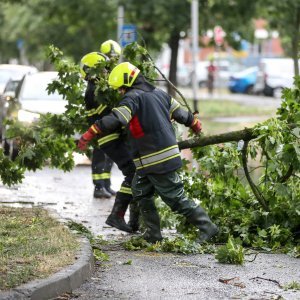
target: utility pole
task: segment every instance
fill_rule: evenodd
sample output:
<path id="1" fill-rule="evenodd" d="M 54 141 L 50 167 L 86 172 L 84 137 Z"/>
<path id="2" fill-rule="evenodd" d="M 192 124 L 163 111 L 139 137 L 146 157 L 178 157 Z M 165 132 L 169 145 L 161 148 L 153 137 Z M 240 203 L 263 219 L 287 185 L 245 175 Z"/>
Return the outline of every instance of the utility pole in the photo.
<path id="1" fill-rule="evenodd" d="M 198 20 L 199 16 L 198 10 L 199 6 L 198 4 L 198 0 L 192 0 L 191 7 L 191 13 L 192 43 L 192 86 L 193 94 L 194 112 L 198 111 L 198 97 L 197 93 L 198 89 L 197 74 L 196 72 L 198 59 L 198 53 L 199 51 L 198 46 L 199 28 L 199 24 Z"/>
<path id="2" fill-rule="evenodd" d="M 117 22 L 118 26 L 117 31 L 117 40 L 120 44 L 120 42 L 122 38 L 122 30 L 124 23 L 124 6 L 120 5 L 119 7 L 118 5 L 118 13 Z"/>

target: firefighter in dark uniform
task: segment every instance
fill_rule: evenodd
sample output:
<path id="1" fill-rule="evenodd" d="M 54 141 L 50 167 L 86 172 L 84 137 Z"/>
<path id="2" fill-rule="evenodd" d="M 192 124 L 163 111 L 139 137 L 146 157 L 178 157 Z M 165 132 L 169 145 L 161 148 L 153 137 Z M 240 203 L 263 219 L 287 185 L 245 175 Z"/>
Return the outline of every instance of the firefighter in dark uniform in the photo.
<path id="1" fill-rule="evenodd" d="M 111 187 L 111 170 L 113 165 L 113 161 L 106 155 L 100 147 L 94 147 L 93 149 L 91 161 L 92 176 L 94 187 L 94 198 L 109 198 L 116 195 L 116 193 Z M 88 78 L 84 71 L 82 71 L 84 78 L 89 81 L 85 94 L 85 104 L 87 111 L 86 113 L 89 125 L 92 125 L 99 117 L 99 103 L 95 99 L 95 90 L 96 86 L 93 78 Z M 118 61 L 121 54 L 121 48 L 118 43 L 112 40 L 107 40 L 100 45 L 100 52 L 104 54 L 109 58 L 113 60 Z M 88 55 L 83 58 L 82 64 L 87 65 L 93 65 L 95 58 L 97 61 L 97 56 Z M 106 107 L 100 114 L 105 114 L 109 111 Z"/>
<path id="2" fill-rule="evenodd" d="M 98 120 L 82 137 L 78 145 L 82 150 L 86 147 L 88 142 L 98 134 L 114 132 L 123 126 L 128 126 L 131 133 L 134 161 L 136 168 L 136 173 L 132 185 L 134 199 L 138 201 L 143 219 L 146 227 L 146 231 L 143 236 L 149 242 L 161 241 L 160 220 L 154 202 L 155 191 L 172 210 L 186 217 L 187 221 L 199 229 L 198 243 L 207 241 L 217 234 L 218 228 L 210 219 L 204 209 L 188 198 L 185 194 L 182 181 L 176 171 L 182 166 L 180 154 L 171 120 L 173 119 L 179 123 L 191 128 L 196 133 L 201 132 L 201 124 L 197 117 L 191 113 L 180 108 L 179 103 L 165 92 L 148 83 L 138 68 L 128 62 L 124 62 L 116 66 L 110 73 L 108 83 L 114 89 L 118 89 L 123 96 L 118 107 L 113 108 L 110 114 Z"/>
<path id="3" fill-rule="evenodd" d="M 93 147 L 91 162 L 92 174 L 93 183 L 95 187 L 94 190 L 94 198 L 109 198 L 117 193 L 111 189 L 111 180 L 110 180 L 113 161 L 104 153 L 102 149 L 98 146 L 99 147 Z M 101 116 L 110 111 L 106 106 L 99 114 L 99 108 L 103 107 L 98 101 L 95 96 L 95 91 L 96 87 L 95 80 L 82 70 L 83 77 L 88 81 L 84 99 L 86 108 L 86 114 L 88 121 L 89 125 L 94 124 L 97 119 Z M 89 54 L 83 57 L 81 62 L 85 65 L 93 65 L 94 61 L 98 59 L 98 52 L 93 54 Z"/>
<path id="4" fill-rule="evenodd" d="M 132 204 L 132 197 L 131 184 L 135 172 L 135 168 L 130 151 L 121 129 L 116 132 L 100 136 L 97 143 L 101 151 L 111 159 L 111 161 L 115 162 L 125 177 L 120 189 L 116 194 L 115 201 L 112 211 L 106 221 L 108 225 L 112 226 L 124 231 L 129 232 L 137 231 L 139 226 L 138 223 L 138 218 L 139 212 L 135 204 Z M 104 54 L 97 52 L 90 52 L 81 59 L 81 72 L 87 83 L 86 95 L 85 96 L 87 103 L 87 99 L 92 99 L 94 102 L 93 108 L 89 110 L 90 115 L 96 120 L 108 114 L 113 107 L 111 88 L 110 92 L 102 91 L 96 91 L 97 87 L 97 80 L 100 80 L 95 75 L 91 76 L 88 74 L 93 74 L 92 70 L 102 62 L 107 62 L 107 58 Z M 129 224 L 126 224 L 124 217 L 126 210 L 131 202 L 130 209 Z M 106 72 L 104 67 L 102 72 Z"/>

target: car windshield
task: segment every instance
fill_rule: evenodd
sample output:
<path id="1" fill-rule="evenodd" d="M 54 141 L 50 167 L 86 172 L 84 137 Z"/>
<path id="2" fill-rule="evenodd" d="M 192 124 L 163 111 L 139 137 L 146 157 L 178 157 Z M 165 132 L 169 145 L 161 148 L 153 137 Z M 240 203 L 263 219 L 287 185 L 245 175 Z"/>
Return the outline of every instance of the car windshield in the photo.
<path id="1" fill-rule="evenodd" d="M 57 93 L 58 92 L 52 94 L 48 94 L 47 87 L 56 77 L 56 75 L 50 74 L 40 74 L 38 73 L 33 75 L 29 76 L 26 77 L 24 83 L 23 81 L 23 85 L 21 93 L 21 100 L 62 100 L 63 97 Z"/>
<path id="2" fill-rule="evenodd" d="M 15 92 L 18 85 L 20 81 L 21 80 L 11 80 L 9 81 L 8 81 L 5 88 L 4 93 L 9 92 Z"/>
<path id="3" fill-rule="evenodd" d="M 0 83 L 6 83 L 9 79 L 14 78 L 19 78 L 21 79 L 24 74 L 24 71 L 9 69 L 11 70 L 5 69 L 0 69 Z"/>

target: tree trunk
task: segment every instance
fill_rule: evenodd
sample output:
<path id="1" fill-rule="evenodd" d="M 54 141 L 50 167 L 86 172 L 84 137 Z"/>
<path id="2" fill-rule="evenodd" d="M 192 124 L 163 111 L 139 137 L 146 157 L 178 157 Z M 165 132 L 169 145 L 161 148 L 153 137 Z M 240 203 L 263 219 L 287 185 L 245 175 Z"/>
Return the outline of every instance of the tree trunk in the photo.
<path id="1" fill-rule="evenodd" d="M 170 69 L 169 72 L 169 79 L 176 87 L 177 83 L 177 79 L 176 75 L 177 69 L 177 62 L 179 43 L 180 37 L 179 32 L 173 32 L 170 38 L 169 45 L 169 46 L 171 50 Z M 173 96 L 175 96 L 175 93 L 174 88 L 173 90 L 169 84 L 168 86 L 168 93 Z"/>

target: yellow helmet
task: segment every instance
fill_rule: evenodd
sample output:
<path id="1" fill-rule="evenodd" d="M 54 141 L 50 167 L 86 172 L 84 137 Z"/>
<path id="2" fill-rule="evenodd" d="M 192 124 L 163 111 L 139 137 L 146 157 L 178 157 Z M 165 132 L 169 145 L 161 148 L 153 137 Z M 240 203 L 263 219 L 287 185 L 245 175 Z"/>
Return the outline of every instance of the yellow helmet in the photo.
<path id="1" fill-rule="evenodd" d="M 99 52 L 90 52 L 82 57 L 81 61 L 81 65 L 80 70 L 81 74 L 85 80 L 89 79 L 88 76 L 90 72 L 90 69 L 95 68 L 95 66 L 101 62 L 102 61 L 107 61 L 108 59 L 105 55 Z"/>
<path id="2" fill-rule="evenodd" d="M 129 62 L 124 62 L 119 64 L 111 71 L 111 72 L 109 76 L 108 83 L 112 88 L 116 90 L 117 89 L 123 86 L 131 87 L 140 72 L 140 70 Z"/>
<path id="3" fill-rule="evenodd" d="M 100 52 L 108 56 L 109 57 L 119 56 L 118 57 L 121 55 L 121 49 L 120 45 L 116 42 L 112 40 L 108 40 L 104 42 L 103 42 L 100 47 Z"/>

